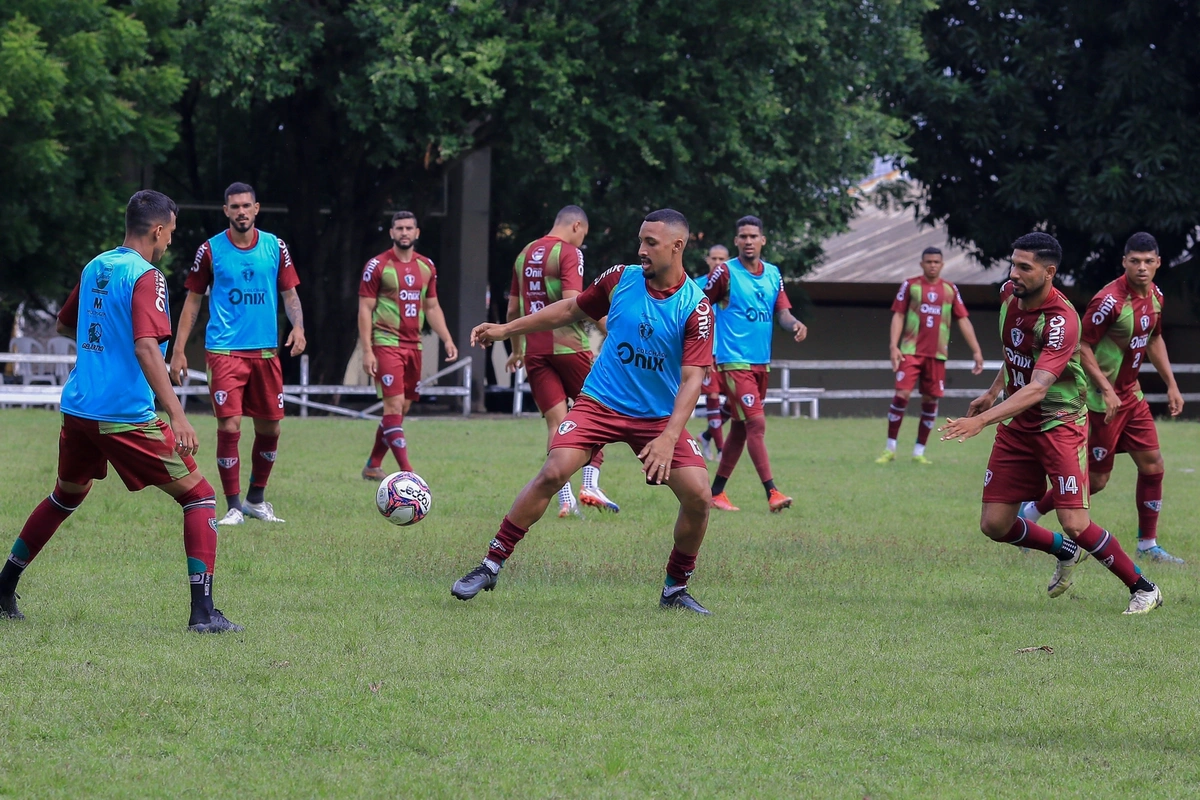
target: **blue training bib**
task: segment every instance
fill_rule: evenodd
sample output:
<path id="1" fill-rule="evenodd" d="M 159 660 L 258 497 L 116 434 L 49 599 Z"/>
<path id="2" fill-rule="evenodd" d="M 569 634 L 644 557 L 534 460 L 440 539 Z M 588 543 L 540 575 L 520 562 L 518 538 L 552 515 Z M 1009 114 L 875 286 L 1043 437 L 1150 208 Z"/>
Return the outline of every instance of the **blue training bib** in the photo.
<path id="1" fill-rule="evenodd" d="M 278 274 L 280 258 L 279 238 L 271 234 L 259 231 L 257 244 L 251 250 L 243 250 L 235 246 L 224 231 L 209 240 L 212 260 L 213 278 L 209 301 L 210 319 L 206 329 L 206 349 L 211 350 L 246 350 L 273 349 L 278 347 Z"/>
<path id="2" fill-rule="evenodd" d="M 762 275 L 752 275 L 736 257 L 725 264 L 729 277 L 729 296 L 726 304 L 714 308 L 716 319 L 716 361 L 718 365 L 733 364 L 761 365 L 770 363 L 775 303 L 782 286 L 781 273 L 776 266 L 764 261 Z"/>

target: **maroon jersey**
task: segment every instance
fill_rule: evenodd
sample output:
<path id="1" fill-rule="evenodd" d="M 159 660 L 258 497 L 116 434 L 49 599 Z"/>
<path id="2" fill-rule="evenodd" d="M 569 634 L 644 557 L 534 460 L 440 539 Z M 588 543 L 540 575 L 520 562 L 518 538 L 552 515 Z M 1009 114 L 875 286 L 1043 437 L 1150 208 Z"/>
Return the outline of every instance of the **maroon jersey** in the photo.
<path id="1" fill-rule="evenodd" d="M 901 354 L 943 360 L 947 360 L 951 319 L 967 318 L 968 313 L 954 284 L 941 279 L 931 283 L 921 275 L 904 281 L 891 307 L 892 312 L 905 314 L 905 323 L 900 344 Z"/>
<path id="2" fill-rule="evenodd" d="M 372 344 L 376 346 L 396 346 L 421 349 L 421 331 L 425 323 L 424 301 L 437 297 L 437 273 L 433 262 L 425 256 L 414 251 L 413 261 L 401 262 L 392 247 L 367 262 L 359 287 L 359 296 L 373 298 L 377 301 L 372 317 Z"/>
<path id="3" fill-rule="evenodd" d="M 546 236 L 527 245 L 515 260 L 510 290 L 511 295 L 518 298 L 521 316 L 526 316 L 562 299 L 565 291 L 581 292 L 583 288 L 584 262 L 582 252 L 576 247 L 556 237 Z M 525 355 L 569 354 L 591 350 L 582 322 L 572 324 L 551 331 L 537 332 L 525 335 Z"/>
<path id="4" fill-rule="evenodd" d="M 1084 316 L 1082 338 L 1092 347 L 1101 370 L 1123 403 L 1142 399 L 1138 378 L 1139 371 L 1146 358 L 1146 352 L 1152 339 L 1161 334 L 1161 314 L 1163 299 L 1161 291 L 1152 282 L 1146 297 L 1137 296 L 1123 274 L 1103 288 L 1091 301 Z M 1088 401 L 1090 410 L 1101 412 L 1105 410 L 1102 392 L 1090 386 Z"/>

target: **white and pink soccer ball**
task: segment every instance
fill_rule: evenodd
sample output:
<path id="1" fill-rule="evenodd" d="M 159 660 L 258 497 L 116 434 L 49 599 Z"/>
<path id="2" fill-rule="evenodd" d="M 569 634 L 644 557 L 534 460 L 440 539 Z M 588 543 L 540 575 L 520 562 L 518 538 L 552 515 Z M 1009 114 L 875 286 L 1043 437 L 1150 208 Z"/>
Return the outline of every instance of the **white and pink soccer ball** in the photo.
<path id="1" fill-rule="evenodd" d="M 378 509 L 383 516 L 395 525 L 406 526 L 418 523 L 429 513 L 432 503 L 431 491 L 425 481 L 413 472 L 402 471 L 388 475 L 378 487 L 376 500 Z"/>

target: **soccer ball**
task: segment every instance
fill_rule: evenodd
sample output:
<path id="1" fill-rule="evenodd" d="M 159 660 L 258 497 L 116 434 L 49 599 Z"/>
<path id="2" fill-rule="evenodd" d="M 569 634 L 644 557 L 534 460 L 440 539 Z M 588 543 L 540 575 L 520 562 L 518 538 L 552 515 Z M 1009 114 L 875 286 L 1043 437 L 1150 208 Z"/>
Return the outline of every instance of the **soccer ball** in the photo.
<path id="1" fill-rule="evenodd" d="M 421 477 L 412 472 L 400 471 L 387 476 L 378 487 L 376 499 L 378 509 L 382 515 L 394 524 L 401 526 L 412 525 L 422 520 L 431 510 L 432 496 L 429 487 Z"/>

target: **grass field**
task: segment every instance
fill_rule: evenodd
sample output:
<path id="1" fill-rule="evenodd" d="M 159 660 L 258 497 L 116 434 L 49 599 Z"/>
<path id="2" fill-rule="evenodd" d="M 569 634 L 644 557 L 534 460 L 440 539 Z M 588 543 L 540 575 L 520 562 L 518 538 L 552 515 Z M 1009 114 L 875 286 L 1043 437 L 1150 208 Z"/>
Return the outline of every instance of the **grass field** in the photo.
<path id="1" fill-rule="evenodd" d="M 394 529 L 373 510 L 373 488 L 357 476 L 373 433 L 368 422 L 288 419 L 268 497 L 287 524 L 222 530 L 217 564 L 216 601 L 246 632 L 218 637 L 189 636 L 179 507 L 158 492 L 126 493 L 115 475 L 102 482 L 27 572 L 20 589 L 27 621 L 0 623 L 3 708 L 0 795 L 18 797 L 460 797 L 886 797 L 1193 797 L 1200 783 L 1200 598 L 1195 587 L 1200 557 L 1200 424 L 1162 425 L 1168 470 L 1160 540 L 1189 565 L 1144 568 L 1165 590 L 1166 608 L 1142 619 L 1121 616 L 1128 593 L 1108 572 L 1089 561 L 1067 597 L 1046 599 L 1052 559 L 987 542 L 977 530 L 979 495 L 991 434 L 965 445 L 931 445 L 932 467 L 873 465 L 883 437 L 883 420 L 771 420 L 767 431 L 777 482 L 799 500 L 792 511 L 770 516 L 748 460 L 729 484 L 742 513 L 714 516 L 691 589 L 715 616 L 660 612 L 656 605 L 675 507 L 668 490 L 646 487 L 627 448 L 609 448 L 602 484 L 623 507 L 620 516 L 542 520 L 506 567 L 497 590 L 463 604 L 449 596 L 450 583 L 478 561 L 512 498 L 541 462 L 544 427 L 540 420 L 412 420 L 405 423 L 414 462 L 435 493 L 433 513 L 415 529 Z M 45 411 L 0 411 L 0 524 L 8 543 L 53 482 L 58 417 Z M 1122 456 L 1110 487 L 1094 500 L 1094 517 L 1132 547 L 1135 527 L 1132 463 Z M 205 475 L 216 485 L 213 420 L 198 418 Z M 1040 644 L 1055 652 L 1014 653 Z"/>

